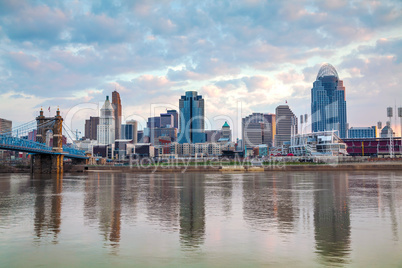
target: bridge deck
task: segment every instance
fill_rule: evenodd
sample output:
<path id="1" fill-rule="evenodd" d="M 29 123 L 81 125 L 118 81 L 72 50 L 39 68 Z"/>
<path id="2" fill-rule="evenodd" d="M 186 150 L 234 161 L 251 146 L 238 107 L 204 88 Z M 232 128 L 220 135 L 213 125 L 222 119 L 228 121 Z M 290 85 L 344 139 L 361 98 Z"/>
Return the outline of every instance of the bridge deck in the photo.
<path id="1" fill-rule="evenodd" d="M 44 144 L 37 142 L 21 138 L 9 136 L 10 135 L 0 135 L 0 149 L 7 150 L 37 154 L 47 154 L 58 155 L 63 154 L 67 158 L 72 158 L 87 159 L 89 158 L 85 155 L 85 151 L 79 150 L 72 148 L 64 146 L 63 148 L 63 152 L 57 152 L 52 150 L 52 148 Z"/>

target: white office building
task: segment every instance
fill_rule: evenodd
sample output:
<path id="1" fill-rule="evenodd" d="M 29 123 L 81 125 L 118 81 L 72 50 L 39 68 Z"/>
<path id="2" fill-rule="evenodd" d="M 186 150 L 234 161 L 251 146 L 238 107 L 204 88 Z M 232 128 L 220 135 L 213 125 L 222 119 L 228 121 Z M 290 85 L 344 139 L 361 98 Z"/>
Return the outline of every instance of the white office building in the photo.
<path id="1" fill-rule="evenodd" d="M 109 100 L 109 96 L 107 96 L 104 104 L 101 109 L 101 114 L 98 127 L 97 136 L 98 143 L 104 145 L 113 144 L 115 140 L 115 125 L 114 110 Z"/>

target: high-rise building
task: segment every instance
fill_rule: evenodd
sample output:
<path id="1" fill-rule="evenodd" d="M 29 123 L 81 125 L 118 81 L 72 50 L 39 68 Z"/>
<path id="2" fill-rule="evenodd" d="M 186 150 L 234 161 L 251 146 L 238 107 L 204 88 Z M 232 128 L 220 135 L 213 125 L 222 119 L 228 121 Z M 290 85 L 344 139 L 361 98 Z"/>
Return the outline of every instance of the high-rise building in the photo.
<path id="1" fill-rule="evenodd" d="M 352 127 L 349 129 L 348 130 L 348 138 L 351 139 L 373 138 L 375 138 L 377 137 L 377 127 L 375 126 L 371 126 L 373 127 Z"/>
<path id="2" fill-rule="evenodd" d="M 264 136 L 264 144 L 266 144 L 270 147 L 274 147 L 275 145 L 276 126 L 276 115 L 274 114 L 264 114 L 264 121 L 267 125 L 268 123 L 269 133 L 265 132 L 266 136 Z"/>
<path id="3" fill-rule="evenodd" d="M 159 117 L 149 117 L 147 123 L 147 128 L 159 128 L 161 125 L 161 118 Z"/>
<path id="4" fill-rule="evenodd" d="M 179 127 L 180 125 L 179 143 L 201 143 L 205 142 L 206 138 L 204 130 L 204 100 L 201 95 L 198 95 L 196 91 L 187 91 L 179 100 L 180 118 Z"/>
<path id="5" fill-rule="evenodd" d="M 231 131 L 229 124 L 226 121 L 222 127 L 221 132 L 221 136 L 218 141 L 219 142 L 231 142 L 231 136 L 232 138 Z"/>
<path id="6" fill-rule="evenodd" d="M 205 130 L 206 140 L 206 142 L 216 142 L 221 138 L 222 132 L 221 130 Z"/>
<path id="7" fill-rule="evenodd" d="M 97 140 L 97 127 L 99 124 L 99 117 L 92 117 L 91 115 L 90 119 L 86 120 L 85 123 L 85 139 L 93 140 Z"/>
<path id="8" fill-rule="evenodd" d="M 174 119 L 174 123 L 172 127 L 177 128 L 178 128 L 178 112 L 175 110 L 167 110 L 167 114 L 172 114 L 174 118 L 173 121 Z"/>
<path id="9" fill-rule="evenodd" d="M 242 119 L 242 138 L 245 147 L 248 151 L 252 151 L 253 148 L 261 144 L 265 144 L 269 145 L 269 141 L 271 136 L 272 136 L 271 131 L 271 125 L 266 121 L 263 113 L 254 113 Z"/>
<path id="10" fill-rule="evenodd" d="M 338 73 L 332 65 L 326 63 L 322 65 L 317 75 L 316 80 L 313 84 L 313 88 L 311 90 L 311 109 L 312 131 L 315 132 L 322 131 L 337 130 L 340 138 L 346 138 L 347 130 L 347 118 L 346 107 L 345 88 L 343 85 L 343 81 L 339 79 Z"/>
<path id="11" fill-rule="evenodd" d="M 127 126 L 128 125 L 132 125 L 132 129 L 133 137 L 132 136 L 133 142 L 134 144 L 138 143 L 138 139 L 137 141 L 138 135 L 138 122 L 135 120 L 130 120 L 126 121 Z"/>
<path id="12" fill-rule="evenodd" d="M 174 115 L 167 113 L 162 113 L 164 114 L 160 114 L 160 127 L 163 128 L 174 128 Z"/>
<path id="13" fill-rule="evenodd" d="M 291 136 L 296 134 L 298 133 L 297 118 L 288 105 L 281 105 L 276 108 L 276 125 L 275 146 L 277 147 L 281 147 L 285 141 L 286 142 L 287 142 L 291 140 Z"/>
<path id="14" fill-rule="evenodd" d="M 142 130 L 138 130 L 137 133 L 137 143 L 144 143 L 144 131 Z"/>
<path id="15" fill-rule="evenodd" d="M 12 121 L 0 118 L 0 134 L 4 133 L 8 133 L 12 131 Z"/>
<path id="16" fill-rule="evenodd" d="M 115 125 L 115 139 L 120 139 L 120 135 L 122 119 L 122 108 L 120 96 L 118 92 L 117 91 L 113 91 L 112 94 L 112 103 L 114 111 Z"/>
<path id="17" fill-rule="evenodd" d="M 137 143 L 137 121 L 135 120 L 130 120 L 125 123 L 127 124 L 122 124 L 121 127 L 121 140 L 132 140 L 134 145 L 135 144 Z"/>
<path id="18" fill-rule="evenodd" d="M 169 140 L 172 142 L 177 140 L 177 128 L 161 128 L 157 127 L 159 128 L 145 128 L 144 131 L 144 136 L 145 134 L 148 138 L 149 136 L 149 143 L 154 144 L 159 144 L 159 138 L 163 137 L 167 140 Z"/>
<path id="19" fill-rule="evenodd" d="M 114 110 L 109 100 L 109 96 L 107 96 L 104 104 L 101 109 L 101 114 L 98 127 L 97 136 L 98 143 L 104 145 L 113 144 L 115 140 L 115 127 Z"/>

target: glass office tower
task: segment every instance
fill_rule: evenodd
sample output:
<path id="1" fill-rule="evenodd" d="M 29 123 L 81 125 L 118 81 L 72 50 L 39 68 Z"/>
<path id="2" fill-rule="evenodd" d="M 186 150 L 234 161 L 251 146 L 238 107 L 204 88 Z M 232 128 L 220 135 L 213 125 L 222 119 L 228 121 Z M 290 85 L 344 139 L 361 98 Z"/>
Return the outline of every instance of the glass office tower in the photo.
<path id="1" fill-rule="evenodd" d="M 347 138 L 347 116 L 346 109 L 345 88 L 342 80 L 339 80 L 338 73 L 332 65 L 326 63 L 322 65 L 318 73 L 316 80 L 313 84 L 313 88 L 311 90 L 311 105 L 312 131 L 315 132 L 322 131 L 337 130 L 340 138 Z"/>
<path id="2" fill-rule="evenodd" d="M 178 140 L 179 143 L 204 143 L 206 140 L 204 129 L 204 100 L 201 95 L 197 95 L 197 91 L 187 91 L 179 100 L 180 123 L 179 121 L 180 132 Z"/>

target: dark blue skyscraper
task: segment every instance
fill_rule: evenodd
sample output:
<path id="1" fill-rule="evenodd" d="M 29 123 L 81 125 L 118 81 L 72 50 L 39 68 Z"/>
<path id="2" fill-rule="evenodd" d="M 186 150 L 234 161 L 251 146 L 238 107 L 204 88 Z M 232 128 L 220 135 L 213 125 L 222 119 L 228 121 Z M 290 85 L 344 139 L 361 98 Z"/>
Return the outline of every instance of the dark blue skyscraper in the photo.
<path id="1" fill-rule="evenodd" d="M 201 95 L 197 95 L 197 91 L 187 91 L 184 96 L 179 99 L 180 121 L 179 130 L 180 132 L 178 140 L 179 143 L 203 143 L 206 139 L 204 129 L 204 100 Z"/>
<path id="2" fill-rule="evenodd" d="M 316 80 L 313 84 L 313 88 L 311 90 L 311 107 L 312 129 L 313 132 L 332 130 L 337 130 L 340 138 L 346 138 L 347 128 L 347 116 L 346 109 L 345 88 L 342 80 L 339 80 L 338 73 L 332 65 L 326 63 L 322 65 L 318 73 Z"/>

